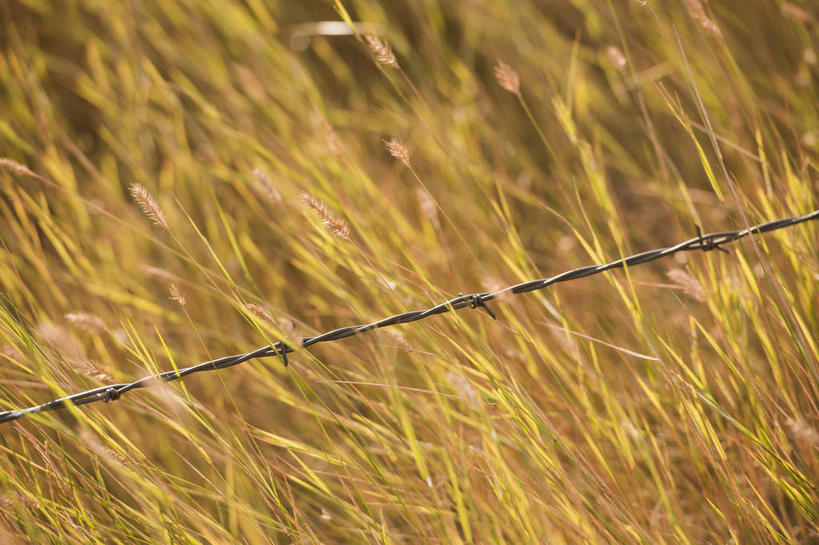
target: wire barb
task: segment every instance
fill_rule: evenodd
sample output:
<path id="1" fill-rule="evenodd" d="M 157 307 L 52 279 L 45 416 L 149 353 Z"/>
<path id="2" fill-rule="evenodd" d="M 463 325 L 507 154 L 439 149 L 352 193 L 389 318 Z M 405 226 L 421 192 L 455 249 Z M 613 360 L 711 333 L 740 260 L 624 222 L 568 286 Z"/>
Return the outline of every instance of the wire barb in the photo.
<path id="1" fill-rule="evenodd" d="M 121 396 L 120 390 L 112 387 L 108 387 L 101 396 L 102 401 L 107 402 L 114 401 L 118 400 Z"/>
<path id="2" fill-rule="evenodd" d="M 703 235 L 700 227 L 696 225 L 697 237 L 673 246 L 644 252 L 603 264 L 586 266 L 567 271 L 552 277 L 528 281 L 489 293 L 480 293 L 465 295 L 459 293 L 457 297 L 428 309 L 401 313 L 369 324 L 339 328 L 314 337 L 303 338 L 299 344 L 299 349 L 305 349 L 320 342 L 334 341 L 379 328 L 426 319 L 431 316 L 468 308 L 482 308 L 494 319 L 498 318 L 485 303 L 505 293 L 517 294 L 543 289 L 555 283 L 575 280 L 614 269 L 634 266 L 670 256 L 679 252 L 700 250 L 706 252 L 716 249 L 729 254 L 721 245 L 736 241 L 752 234 L 760 234 L 819 219 L 819 209 L 807 214 L 766 222 L 738 231 L 722 232 Z M 195 373 L 227 368 L 255 358 L 281 356 L 284 366 L 288 366 L 287 353 L 296 351 L 280 339 L 275 343 L 244 354 L 223 357 L 191 366 L 144 377 L 131 383 L 103 386 L 27 408 L 0 412 L 0 423 L 12 421 L 31 414 L 101 401 L 107 402 L 116 400 L 129 391 L 146 387 L 156 382 L 169 382 L 182 379 Z"/>
<path id="3" fill-rule="evenodd" d="M 727 240 L 716 240 L 713 236 L 703 237 L 702 231 L 700 225 L 695 225 L 698 239 L 699 239 L 699 247 L 704 253 L 715 249 L 723 252 L 726 254 L 731 254 L 728 250 L 720 246 L 721 243 L 727 242 Z"/>
<path id="4" fill-rule="evenodd" d="M 287 354 L 289 350 L 285 343 L 281 339 L 272 348 L 276 354 L 281 356 L 284 367 L 288 367 L 289 365 Z"/>
<path id="5" fill-rule="evenodd" d="M 469 306 L 473 309 L 482 308 L 493 320 L 497 320 L 496 315 L 486 303 L 485 297 L 490 294 L 475 294 L 471 296 L 472 300 Z"/>

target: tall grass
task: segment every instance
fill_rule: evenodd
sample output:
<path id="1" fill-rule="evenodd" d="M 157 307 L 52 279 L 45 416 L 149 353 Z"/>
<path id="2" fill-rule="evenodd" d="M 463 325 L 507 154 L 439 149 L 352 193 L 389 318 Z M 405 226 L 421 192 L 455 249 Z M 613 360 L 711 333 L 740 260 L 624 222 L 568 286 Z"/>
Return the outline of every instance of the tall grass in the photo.
<path id="1" fill-rule="evenodd" d="M 336 0 L 332 2 L 15 0 L 0 4 L 0 292 L 0 408 L 20 407 L 79 390 L 246 350 L 441 302 L 457 293 L 486 290 L 689 238 L 697 223 L 707 231 L 734 228 L 817 209 L 819 145 L 819 10 L 809 1 L 406 1 Z M 480 313 L 453 314 L 291 354 L 289 368 L 274 358 L 136 393 L 117 402 L 40 415 L 0 428 L 0 543 L 814 543 L 819 541 L 819 346 L 819 231 L 813 222 L 735 244 L 729 254 L 696 254 L 570 283 L 494 304 L 497 322 Z M 314 36 L 306 49 L 293 46 L 293 28 L 303 22 L 345 19 L 368 23 L 378 36 Z"/>

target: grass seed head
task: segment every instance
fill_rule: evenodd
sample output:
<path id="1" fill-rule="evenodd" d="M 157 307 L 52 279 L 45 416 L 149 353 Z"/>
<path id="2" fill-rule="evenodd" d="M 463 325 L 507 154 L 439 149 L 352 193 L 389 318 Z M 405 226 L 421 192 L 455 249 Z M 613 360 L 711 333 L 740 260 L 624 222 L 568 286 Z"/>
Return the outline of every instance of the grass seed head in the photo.
<path id="1" fill-rule="evenodd" d="M 700 302 L 704 302 L 706 298 L 705 290 L 703 288 L 699 280 L 689 273 L 682 269 L 677 268 L 667 271 L 667 276 L 680 287 L 685 294 Z"/>
<path id="2" fill-rule="evenodd" d="M 165 216 L 154 197 L 149 193 L 145 187 L 138 183 L 133 183 L 129 189 L 132 196 L 147 217 L 157 225 L 169 231 L 169 227 Z"/>
<path id="3" fill-rule="evenodd" d="M 381 40 L 377 37 L 373 35 L 366 35 L 365 38 L 371 51 L 372 51 L 379 63 L 391 66 L 398 68 L 399 66 L 396 58 L 389 44 Z"/>
<path id="4" fill-rule="evenodd" d="M 98 380 L 108 380 L 112 378 L 110 374 L 100 369 L 90 360 L 86 358 L 69 358 L 67 362 L 75 371 Z"/>
<path id="5" fill-rule="evenodd" d="M 716 36 L 721 36 L 721 30 L 717 24 L 706 12 L 701 0 L 682 0 L 693 20 L 708 32 Z"/>
<path id="6" fill-rule="evenodd" d="M 386 148 L 391 155 L 402 162 L 409 168 L 410 168 L 409 154 L 406 145 L 394 138 L 390 138 L 384 142 Z"/>
<path id="7" fill-rule="evenodd" d="M 494 68 L 494 74 L 500 86 L 509 92 L 514 94 L 520 97 L 520 78 L 518 73 L 510 66 L 502 61 L 498 60 Z"/>
<path id="8" fill-rule="evenodd" d="M 69 322 L 80 328 L 90 332 L 99 333 L 107 331 L 107 327 L 104 321 L 100 317 L 93 314 L 82 312 L 78 312 L 76 313 L 69 313 L 65 315 Z"/>
<path id="9" fill-rule="evenodd" d="M 382 331 L 388 337 L 396 343 L 396 346 L 406 350 L 412 350 L 412 345 L 407 341 L 405 337 L 396 331 L 385 327 Z"/>
<path id="10" fill-rule="evenodd" d="M 790 430 L 797 439 L 815 447 L 819 447 L 819 432 L 802 418 L 797 419 L 789 418 L 786 422 L 786 424 Z"/>
<path id="11" fill-rule="evenodd" d="M 255 190 L 261 195 L 271 204 L 276 205 L 282 203 L 282 198 L 280 193 L 265 172 L 260 168 L 256 168 L 251 172 L 255 180 Z"/>
<path id="12" fill-rule="evenodd" d="M 440 228 L 440 222 L 438 216 L 438 211 L 437 206 L 433 198 L 427 190 L 421 187 L 417 187 L 416 194 L 421 215 L 425 218 L 436 228 Z"/>
<path id="13" fill-rule="evenodd" d="M 324 130 L 329 148 L 337 157 L 341 157 L 343 154 L 344 148 L 338 135 L 331 123 L 319 112 L 317 115 L 323 130 Z"/>
<path id="14" fill-rule="evenodd" d="M 256 316 L 273 328 L 278 330 L 279 328 L 278 324 L 267 310 L 261 305 L 254 303 L 249 303 L 244 306 L 249 310 Z"/>
<path id="15" fill-rule="evenodd" d="M 175 284 L 171 284 L 169 288 L 169 298 L 177 302 L 181 306 L 186 306 L 186 298 L 184 294 Z"/>
<path id="16" fill-rule="evenodd" d="M 0 169 L 6 170 L 15 173 L 30 176 L 36 177 L 35 173 L 25 166 L 11 159 L 5 158 L 0 158 Z"/>
<path id="17" fill-rule="evenodd" d="M 82 346 L 74 335 L 61 325 L 51 322 L 45 321 L 36 325 L 35 330 L 37 336 L 40 341 L 49 346 L 58 354 L 67 358 L 76 358 L 83 357 L 83 353 Z"/>
<path id="18" fill-rule="evenodd" d="M 477 405 L 479 400 L 477 393 L 473 385 L 463 375 L 453 372 L 448 372 L 445 376 L 447 381 L 458 394 L 460 396 L 472 404 Z"/>
<path id="19" fill-rule="evenodd" d="M 147 264 L 139 264 L 139 271 L 147 276 L 151 276 L 159 278 L 170 281 L 177 280 L 179 277 L 164 269 Z"/>
<path id="20" fill-rule="evenodd" d="M 302 201 L 318 215 L 322 221 L 322 224 L 331 232 L 343 240 L 350 240 L 350 229 L 348 224 L 342 219 L 335 217 L 330 210 L 326 203 L 321 200 L 314 197 L 306 192 L 302 192 Z"/>
<path id="21" fill-rule="evenodd" d="M 612 45 L 607 48 L 606 52 L 609 59 L 612 64 L 618 71 L 622 71 L 626 67 L 627 61 L 626 57 L 623 53 L 617 46 Z"/>

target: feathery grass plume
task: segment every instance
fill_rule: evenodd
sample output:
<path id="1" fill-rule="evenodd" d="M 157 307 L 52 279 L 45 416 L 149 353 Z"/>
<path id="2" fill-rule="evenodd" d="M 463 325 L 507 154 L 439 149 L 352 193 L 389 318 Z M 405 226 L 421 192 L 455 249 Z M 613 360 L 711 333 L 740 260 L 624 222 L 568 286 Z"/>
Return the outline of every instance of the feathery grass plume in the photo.
<path id="1" fill-rule="evenodd" d="M 41 503 L 36 500 L 34 496 L 22 494 L 18 492 L 10 492 L 12 493 L 0 497 L 0 505 L 5 506 L 19 505 L 28 508 L 37 509 L 41 508 Z M 17 542 L 11 541 L 12 544 Z"/>
<path id="2" fill-rule="evenodd" d="M 397 60 L 389 44 L 381 40 L 374 35 L 370 34 L 364 35 L 369 47 L 375 56 L 377 61 L 382 64 L 393 66 L 397 68 L 399 67 Z"/>
<path id="3" fill-rule="evenodd" d="M 446 380 L 458 394 L 458 395 L 467 400 L 472 404 L 477 405 L 479 400 L 477 393 L 474 387 L 463 375 L 453 372 L 448 372 L 445 376 Z"/>
<path id="4" fill-rule="evenodd" d="M 819 432 L 804 420 L 800 418 L 796 419 L 788 418 L 786 424 L 796 438 L 806 443 L 815 447 L 819 447 Z"/>
<path id="5" fill-rule="evenodd" d="M 149 193 L 145 187 L 138 183 L 133 183 L 129 188 L 130 193 L 147 217 L 157 225 L 169 230 L 168 224 L 164 214 L 153 196 Z"/>
<path id="6" fill-rule="evenodd" d="M 279 329 L 279 326 L 267 310 L 261 305 L 254 303 L 248 303 L 244 306 L 249 310 L 256 316 L 269 325 L 275 329 Z"/>
<path id="7" fill-rule="evenodd" d="M 627 63 L 627 59 L 621 50 L 617 46 L 611 45 L 606 50 L 607 55 L 609 59 L 612 64 L 618 71 L 622 71 L 625 67 Z"/>
<path id="8" fill-rule="evenodd" d="M 676 283 L 683 292 L 696 300 L 700 302 L 704 302 L 706 298 L 705 292 L 699 280 L 689 273 L 682 269 L 676 268 L 667 271 L 667 275 L 672 281 Z"/>
<path id="9" fill-rule="evenodd" d="M 317 114 L 320 124 L 325 132 L 330 150 L 337 156 L 342 157 L 344 149 L 340 139 L 332 124 L 319 112 Z"/>
<path id="10" fill-rule="evenodd" d="M 790 2 L 783 2 L 780 8 L 783 15 L 794 19 L 802 23 L 812 23 L 814 19 L 808 11 Z"/>
<path id="11" fill-rule="evenodd" d="M 75 313 L 69 313 L 65 315 L 66 319 L 76 326 L 89 332 L 100 333 L 108 330 L 107 326 L 103 320 L 100 317 L 90 313 L 80 312 Z"/>
<path id="12" fill-rule="evenodd" d="M 37 337 L 46 344 L 50 346 L 59 354 L 67 358 L 79 358 L 83 356 L 83 352 L 82 347 L 76 337 L 70 332 L 60 325 L 52 322 L 41 322 L 36 325 L 35 330 Z"/>
<path id="13" fill-rule="evenodd" d="M 181 306 L 186 306 L 186 298 L 184 294 L 175 284 L 171 284 L 169 288 L 169 298 L 177 302 Z"/>
<path id="14" fill-rule="evenodd" d="M 692 19 L 696 22 L 705 30 L 717 36 L 721 36 L 721 30 L 715 21 L 708 16 L 702 3 L 701 0 L 683 0 L 684 3 Z"/>
<path id="15" fill-rule="evenodd" d="M 70 358 L 66 361 L 73 369 L 82 374 L 98 380 L 108 380 L 112 378 L 110 374 L 105 372 L 100 369 L 90 360 L 86 358 Z"/>
<path id="16" fill-rule="evenodd" d="M 388 328 L 382 330 L 385 335 L 390 338 L 401 348 L 408 350 L 412 350 L 412 345 L 407 341 L 405 337 L 396 331 Z"/>
<path id="17" fill-rule="evenodd" d="M 494 73 L 497 80 L 501 87 L 520 98 L 520 78 L 518 73 L 513 68 L 502 61 L 498 60 L 494 68 Z"/>
<path id="18" fill-rule="evenodd" d="M 257 167 L 252 172 L 255 182 L 254 186 L 257 192 L 268 200 L 272 204 L 276 205 L 282 203 L 282 198 L 280 193 L 270 179 L 262 169 Z"/>
<path id="19" fill-rule="evenodd" d="M 334 216 L 327 205 L 327 204 L 304 191 L 301 195 L 302 201 L 316 213 L 321 219 L 324 226 L 335 235 L 344 240 L 350 240 L 350 229 L 347 223 L 343 220 Z"/>
<path id="20" fill-rule="evenodd" d="M 21 351 L 17 347 L 12 344 L 6 342 L 0 345 L 0 362 L 6 359 L 14 361 L 22 361 L 25 357 Z"/>
<path id="21" fill-rule="evenodd" d="M 411 167 L 409 158 L 409 154 L 406 145 L 394 138 L 389 139 L 384 141 L 385 146 L 388 151 L 394 158 L 398 159 L 409 168 Z"/>
<path id="22" fill-rule="evenodd" d="M 247 91 L 247 94 L 254 99 L 260 101 L 264 100 L 266 98 L 265 87 L 261 84 L 259 80 L 251 69 L 241 64 L 235 64 L 234 68 L 236 75 L 241 87 L 240 88 Z"/>
<path id="23" fill-rule="evenodd" d="M 440 222 L 438 216 L 438 209 L 432 197 L 427 190 L 422 187 L 418 187 L 416 190 L 416 196 L 418 200 L 419 206 L 422 216 L 428 220 L 435 228 L 440 228 Z"/>
<path id="24" fill-rule="evenodd" d="M 36 177 L 36 174 L 27 167 L 11 159 L 5 158 L 0 158 L 0 169 L 6 170 L 15 173 L 30 176 Z"/>
<path id="25" fill-rule="evenodd" d="M 573 335 L 571 335 L 569 331 L 555 323 L 547 323 L 548 328 L 550 333 L 560 346 L 564 350 L 577 360 L 580 356 L 580 349 L 577 341 Z"/>
<path id="26" fill-rule="evenodd" d="M 152 276 L 164 279 L 169 281 L 178 280 L 179 277 L 168 271 L 164 269 L 143 263 L 139 265 L 139 271 L 148 276 Z"/>
<path id="27" fill-rule="evenodd" d="M 481 285 L 486 292 L 497 292 L 506 287 L 506 284 L 496 277 L 485 275 L 482 278 Z M 506 291 L 495 296 L 497 300 L 507 302 L 513 299 L 515 294 L 509 291 Z"/>
<path id="28" fill-rule="evenodd" d="M 97 439 L 96 435 L 85 429 L 84 429 L 79 432 L 79 436 L 84 444 L 88 446 L 95 454 L 104 458 L 108 458 L 124 465 L 131 465 L 132 463 L 127 457 L 119 453 L 108 447 L 103 446 Z"/>

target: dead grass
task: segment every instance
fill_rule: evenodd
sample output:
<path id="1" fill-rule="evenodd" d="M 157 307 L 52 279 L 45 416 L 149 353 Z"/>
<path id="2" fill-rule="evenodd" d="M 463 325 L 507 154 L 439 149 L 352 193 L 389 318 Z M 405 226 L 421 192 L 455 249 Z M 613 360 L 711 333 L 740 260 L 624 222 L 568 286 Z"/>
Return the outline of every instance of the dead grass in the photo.
<path id="1" fill-rule="evenodd" d="M 695 224 L 710 232 L 816 210 L 819 119 L 815 28 L 819 14 L 810 2 L 739 1 L 555 2 L 480 0 L 469 2 L 178 2 L 174 0 L 110 3 L 82 1 L 0 3 L 0 408 L 16 407 L 139 376 L 418 308 L 495 283 L 506 285 L 693 237 Z M 479 312 L 454 314 L 289 355 L 290 366 L 275 358 L 132 393 L 120 401 L 41 415 L 0 427 L 0 541 L 42 543 L 816 543 L 819 400 L 819 230 L 814 222 L 733 245 L 730 253 L 692 254 L 495 302 L 496 322 Z M 307 48 L 290 49 L 291 24 L 348 18 L 385 31 L 379 37 L 313 35 Z"/>

